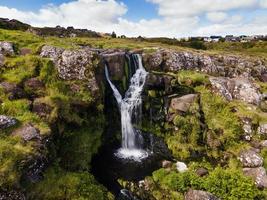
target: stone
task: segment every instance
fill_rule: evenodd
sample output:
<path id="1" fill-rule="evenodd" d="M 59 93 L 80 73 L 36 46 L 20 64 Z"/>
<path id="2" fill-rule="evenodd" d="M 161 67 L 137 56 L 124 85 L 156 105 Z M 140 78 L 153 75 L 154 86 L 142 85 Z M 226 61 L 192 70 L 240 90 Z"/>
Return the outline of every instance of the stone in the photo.
<path id="1" fill-rule="evenodd" d="M 161 52 L 157 51 L 156 53 L 143 53 L 142 58 L 143 56 L 143 62 L 144 62 L 147 69 L 148 70 L 161 70 L 162 66 L 161 66 L 163 62 L 163 54 Z"/>
<path id="2" fill-rule="evenodd" d="M 0 189 L 0 200 L 26 200 L 26 198 L 24 194 L 20 191 L 15 190 L 11 190 L 7 191 Z"/>
<path id="3" fill-rule="evenodd" d="M 165 168 L 171 168 L 173 164 L 171 161 L 164 160 L 162 163 L 162 167 Z"/>
<path id="4" fill-rule="evenodd" d="M 258 128 L 258 134 L 263 135 L 265 135 L 266 137 L 267 133 L 267 124 L 261 124 Z"/>
<path id="5" fill-rule="evenodd" d="M 264 140 L 260 142 L 260 147 L 262 148 L 266 148 L 267 146 L 267 140 Z"/>
<path id="6" fill-rule="evenodd" d="M 183 172 L 187 171 L 188 169 L 186 164 L 182 162 L 176 162 L 176 169 L 180 172 L 182 173 Z"/>
<path id="7" fill-rule="evenodd" d="M 11 100 L 20 99 L 26 97 L 26 95 L 22 88 L 16 84 L 15 83 L 3 82 L 1 83 L 0 84 L 0 88 L 2 88 L 5 93 L 10 95 L 9 96 L 8 98 Z"/>
<path id="8" fill-rule="evenodd" d="M 211 77 L 210 80 L 213 90 L 214 91 L 220 94 L 221 96 L 225 97 L 226 100 L 230 101 L 234 99 L 240 100 L 245 102 L 248 103 L 257 105 L 261 102 L 262 96 L 260 93 L 259 88 L 246 78 L 235 78 L 231 79 L 222 77 Z"/>
<path id="9" fill-rule="evenodd" d="M 46 45 L 42 47 L 40 55 L 41 57 L 50 58 L 54 61 L 57 61 L 61 56 L 64 50 L 64 49 L 56 47 Z"/>
<path id="10" fill-rule="evenodd" d="M 199 168 L 196 170 L 196 174 L 201 177 L 202 177 L 209 174 L 208 170 L 205 168 Z"/>
<path id="11" fill-rule="evenodd" d="M 13 49 L 13 44 L 9 42 L 3 42 L 5 41 L 1 42 L 0 43 L 0 53 L 4 55 L 10 56 L 15 54 L 14 47 Z"/>
<path id="12" fill-rule="evenodd" d="M 28 48 L 21 48 L 20 51 L 20 55 L 24 55 L 22 56 L 28 55 L 32 53 L 32 50 Z"/>
<path id="13" fill-rule="evenodd" d="M 267 178 L 266 171 L 264 167 L 259 167 L 257 168 L 243 168 L 243 171 L 246 176 L 250 177 L 254 180 L 257 187 L 263 189 L 263 188 L 267 188 Z"/>
<path id="14" fill-rule="evenodd" d="M 252 127 L 252 119 L 250 118 L 242 118 L 241 120 L 243 124 L 243 128 L 244 132 L 243 137 L 246 141 L 251 141 L 253 132 Z"/>
<path id="15" fill-rule="evenodd" d="M 51 113 L 53 109 L 52 107 L 44 102 L 43 102 L 38 99 L 36 99 L 33 103 L 32 112 L 36 113 L 36 114 L 42 118 L 48 118 Z"/>
<path id="16" fill-rule="evenodd" d="M 107 54 L 102 54 L 102 55 L 104 59 L 107 64 L 109 70 L 109 74 L 111 78 L 111 80 L 122 80 L 125 75 L 125 63 L 126 61 L 125 56 L 126 56 L 125 52 L 113 52 L 115 53 Z"/>
<path id="17" fill-rule="evenodd" d="M 212 194 L 211 193 L 199 190 L 197 190 L 189 189 L 189 190 L 185 195 L 185 200 L 219 200 L 219 198 L 218 198 Z"/>
<path id="18" fill-rule="evenodd" d="M 177 98 L 172 98 L 171 101 L 171 105 L 170 107 L 174 110 L 180 111 L 183 112 L 187 112 L 192 104 L 196 99 L 199 96 L 196 94 L 190 94 Z"/>
<path id="19" fill-rule="evenodd" d="M 5 61 L 4 55 L 0 53 L 0 67 L 4 65 L 4 61 Z"/>
<path id="20" fill-rule="evenodd" d="M 14 131 L 13 131 L 11 135 L 15 136 L 19 136 L 20 137 L 26 142 L 34 140 L 39 140 L 41 139 L 40 132 L 39 130 L 35 128 L 32 124 L 27 124 L 19 128 Z"/>
<path id="21" fill-rule="evenodd" d="M 0 129 L 5 129 L 13 126 L 17 124 L 17 120 L 13 118 L 3 115 L 0 115 Z"/>
<path id="22" fill-rule="evenodd" d="M 260 81 L 265 82 L 267 82 L 267 73 L 264 73 L 260 75 Z"/>
<path id="23" fill-rule="evenodd" d="M 238 159 L 240 160 L 244 168 L 245 167 L 250 167 L 254 168 L 255 167 L 259 167 L 263 165 L 263 159 L 258 153 L 251 149 L 249 150 L 242 151 Z"/>
<path id="24" fill-rule="evenodd" d="M 45 86 L 43 82 L 37 78 L 31 78 L 24 82 L 24 87 L 28 94 L 29 92 L 31 96 L 35 98 L 42 95 L 43 93 L 44 95 L 45 87 Z"/>

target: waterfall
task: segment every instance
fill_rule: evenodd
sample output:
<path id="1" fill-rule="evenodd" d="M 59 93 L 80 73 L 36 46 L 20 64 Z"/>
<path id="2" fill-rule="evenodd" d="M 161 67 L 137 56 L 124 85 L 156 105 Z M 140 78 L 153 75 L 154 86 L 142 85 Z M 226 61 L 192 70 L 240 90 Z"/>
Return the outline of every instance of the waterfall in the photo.
<path id="1" fill-rule="evenodd" d="M 147 75 L 148 74 L 144 68 L 142 64 L 142 59 L 140 55 L 134 54 L 133 56 L 134 66 L 136 70 L 135 74 L 132 77 L 130 81 L 130 85 L 123 99 L 120 93 L 116 87 L 111 81 L 109 77 L 109 74 L 107 66 L 105 66 L 105 72 L 106 78 L 109 84 L 113 91 L 113 94 L 118 104 L 119 109 L 121 114 L 121 121 L 122 143 L 122 147 L 117 154 L 122 157 L 143 157 L 146 151 L 142 150 L 143 139 L 141 135 L 137 132 L 133 126 L 133 115 L 136 122 L 138 123 L 141 121 L 142 113 L 142 100 L 141 96 L 145 83 Z"/>

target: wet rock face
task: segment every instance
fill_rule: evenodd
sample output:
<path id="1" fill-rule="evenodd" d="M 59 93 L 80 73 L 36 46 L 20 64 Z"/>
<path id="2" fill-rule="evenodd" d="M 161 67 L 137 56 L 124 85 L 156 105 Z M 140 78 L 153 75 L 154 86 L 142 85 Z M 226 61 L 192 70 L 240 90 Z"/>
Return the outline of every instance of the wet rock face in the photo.
<path id="1" fill-rule="evenodd" d="M 143 53 L 144 62 L 149 68 L 149 70 L 160 70 L 171 71 L 176 72 L 180 70 L 195 70 L 204 72 L 210 74 L 210 75 L 225 76 L 233 78 L 239 76 L 248 78 L 249 77 L 255 77 L 259 78 L 266 73 L 266 65 L 263 61 L 259 60 L 250 60 L 237 56 L 228 56 L 210 55 L 206 55 L 201 53 L 191 52 L 182 52 L 164 49 L 160 49 L 153 53 Z"/>
<path id="2" fill-rule="evenodd" d="M 1 54 L 10 56 L 15 54 L 14 47 L 13 49 L 13 44 L 9 42 L 0 42 L 0 52 Z"/>
<path id="3" fill-rule="evenodd" d="M 125 52 L 113 52 L 115 53 L 106 54 L 106 53 L 101 55 L 107 63 L 111 79 L 114 80 L 122 80 L 125 75 L 125 70 L 124 66 L 126 61 L 125 56 L 126 55 Z"/>
<path id="4" fill-rule="evenodd" d="M 253 150 L 248 150 L 241 152 L 239 159 L 241 162 L 244 168 L 245 167 L 250 167 L 254 168 L 255 167 L 259 167 L 263 165 L 263 159 L 258 153 Z"/>
<path id="5" fill-rule="evenodd" d="M 214 91 L 218 93 L 224 97 L 225 99 L 230 101 L 234 99 L 240 100 L 245 102 L 257 105 L 260 103 L 262 96 L 260 93 L 259 88 L 247 79 L 243 78 L 235 78 L 231 79 L 222 77 L 213 77 L 209 79 L 211 83 Z"/>
<path id="6" fill-rule="evenodd" d="M 198 190 L 194 190 L 190 189 L 185 195 L 185 200 L 219 200 L 219 198 L 218 198 L 212 194 L 208 192 Z"/>
<path id="7" fill-rule="evenodd" d="M 26 96 L 25 93 L 21 87 L 14 83 L 5 82 L 1 82 L 3 83 L 0 83 L 0 88 L 2 88 L 5 93 L 8 94 L 9 94 L 9 99 L 12 100 L 23 98 Z"/>
<path id="8" fill-rule="evenodd" d="M 264 167 L 260 167 L 256 168 L 244 168 L 243 171 L 245 175 L 250 177 L 254 180 L 256 185 L 257 185 L 258 188 L 267 188 L 267 180 L 266 169 L 265 171 Z"/>
<path id="9" fill-rule="evenodd" d="M 0 129 L 5 129 L 13 126 L 17 124 L 17 120 L 13 118 L 3 115 L 0 115 Z"/>
<path id="10" fill-rule="evenodd" d="M 27 124 L 16 130 L 11 134 L 14 136 L 18 136 L 20 137 L 26 142 L 33 140 L 39 140 L 41 139 L 40 132 L 40 131 L 30 124 Z"/>

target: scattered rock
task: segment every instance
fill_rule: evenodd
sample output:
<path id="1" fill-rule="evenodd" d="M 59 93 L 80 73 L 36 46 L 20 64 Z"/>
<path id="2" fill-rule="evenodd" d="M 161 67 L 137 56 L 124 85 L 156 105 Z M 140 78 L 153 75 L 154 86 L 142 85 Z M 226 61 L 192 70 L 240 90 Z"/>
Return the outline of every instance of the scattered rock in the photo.
<path id="1" fill-rule="evenodd" d="M 239 159 L 241 162 L 244 168 L 245 167 L 259 167 L 263 165 L 263 159 L 258 153 L 253 150 L 247 150 L 242 152 L 241 153 Z"/>
<path id="2" fill-rule="evenodd" d="M 265 135 L 266 137 L 267 133 L 267 124 L 261 124 L 258 128 L 258 134 L 263 135 Z"/>
<path id="3" fill-rule="evenodd" d="M 37 78 L 32 78 L 25 81 L 24 86 L 25 90 L 31 95 L 35 98 L 42 95 L 43 94 L 45 90 L 45 86 L 44 83 Z"/>
<path id="4" fill-rule="evenodd" d="M 0 42 L 0 53 L 4 55 L 10 56 L 15 54 L 13 46 L 13 44 L 9 42 Z"/>
<path id="5" fill-rule="evenodd" d="M 33 103 L 32 111 L 38 115 L 39 116 L 43 118 L 48 118 L 51 113 L 53 109 L 51 106 L 43 102 L 38 99 L 36 99 Z"/>
<path id="6" fill-rule="evenodd" d="M 182 173 L 183 172 L 187 171 L 188 169 L 186 164 L 182 162 L 177 162 L 176 165 L 176 169 L 180 172 Z"/>
<path id="7" fill-rule="evenodd" d="M 0 115 L 0 129 L 5 129 L 13 126 L 17 124 L 17 120 L 13 118 L 3 115 Z"/>
<path id="8" fill-rule="evenodd" d="M 64 49 L 56 47 L 46 45 L 42 47 L 40 55 L 42 57 L 50 58 L 54 61 L 57 61 L 61 56 L 64 50 Z"/>
<path id="9" fill-rule="evenodd" d="M 189 190 L 185 195 L 185 200 L 219 200 L 219 198 L 218 198 L 212 194 L 208 192 L 197 190 L 189 189 Z"/>
<path id="10" fill-rule="evenodd" d="M 254 180 L 256 185 L 257 185 L 258 188 L 267 188 L 267 180 L 266 169 L 265 171 L 264 167 L 260 167 L 256 168 L 244 168 L 243 171 L 245 175 L 250 177 Z"/>
<path id="11" fill-rule="evenodd" d="M 190 94 L 177 98 L 173 98 L 171 101 L 171 108 L 175 110 L 183 112 L 187 112 L 192 104 L 196 99 L 199 96 L 195 94 Z"/>
<path id="12" fill-rule="evenodd" d="M 252 137 L 253 130 L 252 129 L 252 119 L 250 118 L 243 118 L 241 119 L 243 123 L 243 127 L 244 133 L 243 138 L 247 141 L 251 141 Z"/>
<path id="13" fill-rule="evenodd" d="M 162 163 L 162 167 L 165 168 L 171 168 L 173 164 L 171 161 L 164 160 Z"/>
<path id="14" fill-rule="evenodd" d="M 30 124 L 27 124 L 25 125 L 20 128 L 16 130 L 11 134 L 14 136 L 18 136 L 20 137 L 26 142 L 33 140 L 39 140 L 41 139 L 40 132 L 39 130 L 34 127 L 34 126 Z"/>
<path id="15" fill-rule="evenodd" d="M 5 191 L 0 189 L 0 200 L 26 200 L 26 198 L 24 194 L 20 191 L 10 190 L 12 191 Z"/>
<path id="16" fill-rule="evenodd" d="M 26 95 L 22 88 L 17 85 L 18 84 L 6 82 L 2 82 L 1 84 L 0 82 L 0 88 L 2 88 L 5 93 L 10 95 L 9 96 L 8 98 L 11 100 L 20 99 L 25 97 Z"/>
<path id="17" fill-rule="evenodd" d="M 5 60 L 4 56 L 0 53 L 0 67 L 3 66 Z"/>
<path id="18" fill-rule="evenodd" d="M 247 103 L 249 103 L 257 105 L 260 103 L 262 97 L 261 95 L 258 87 L 252 83 L 247 79 L 243 78 L 235 78 L 231 79 L 222 77 L 213 77 L 209 79 L 211 83 L 214 91 L 225 97 L 225 99 L 230 101 L 234 99 L 241 100 Z"/>
<path id="19" fill-rule="evenodd" d="M 201 177 L 202 177 L 209 174 L 208 169 L 204 168 L 199 168 L 196 170 L 196 174 Z"/>

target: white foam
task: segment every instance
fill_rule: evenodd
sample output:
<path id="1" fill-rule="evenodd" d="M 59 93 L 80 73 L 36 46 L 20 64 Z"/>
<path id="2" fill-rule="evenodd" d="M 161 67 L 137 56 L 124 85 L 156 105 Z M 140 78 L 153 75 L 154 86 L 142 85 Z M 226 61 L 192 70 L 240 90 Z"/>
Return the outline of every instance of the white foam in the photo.
<path id="1" fill-rule="evenodd" d="M 149 156 L 149 153 L 147 151 L 138 149 L 133 149 L 121 148 L 114 154 L 118 157 L 124 159 L 128 159 L 133 160 L 138 162 L 142 162 L 141 161 Z"/>

